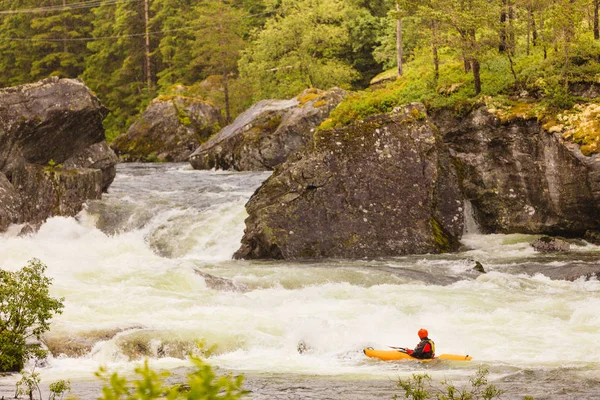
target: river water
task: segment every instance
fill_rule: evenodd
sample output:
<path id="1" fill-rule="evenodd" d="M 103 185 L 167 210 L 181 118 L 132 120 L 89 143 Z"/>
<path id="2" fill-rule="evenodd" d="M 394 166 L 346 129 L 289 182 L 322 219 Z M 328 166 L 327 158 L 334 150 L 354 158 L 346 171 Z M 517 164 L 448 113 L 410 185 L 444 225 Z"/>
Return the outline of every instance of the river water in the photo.
<path id="1" fill-rule="evenodd" d="M 75 218 L 51 218 L 32 236 L 18 237 L 19 226 L 0 236 L 0 269 L 17 270 L 35 256 L 48 266 L 47 274 L 54 279 L 51 295 L 65 297 L 64 314 L 55 317 L 45 342 L 57 354 L 35 368 L 41 375 L 43 388 L 56 379 L 71 379 L 74 395 L 84 399 L 97 398 L 101 384 L 93 375 L 101 365 L 126 374 L 147 357 L 153 368 L 173 371 L 175 381 L 185 374 L 189 365 L 184 356 L 199 338 L 218 348 L 206 360 L 221 370 L 245 375 L 251 399 L 391 399 L 395 393 L 403 397 L 395 382 L 414 373 L 427 373 L 437 382 L 447 379 L 461 386 L 482 365 L 490 370 L 490 381 L 505 391 L 504 399 L 522 399 L 526 394 L 538 399 L 600 399 L 600 283 L 594 278 L 565 281 L 526 271 L 558 268 L 572 264 L 594 266 L 600 257 L 600 247 L 582 243 L 566 255 L 545 256 L 535 253 L 529 244 L 535 237 L 523 235 L 478 235 L 472 220 L 461 253 L 450 255 L 430 255 L 354 261 L 345 260 L 288 262 L 230 260 L 243 235 L 246 200 L 269 174 L 195 171 L 185 164 L 121 164 L 114 183 L 101 201 L 93 202 Z M 439 353 L 470 354 L 472 362 L 385 362 L 365 358 L 362 348 L 413 347 L 418 341 L 417 330 L 427 327 Z M 17 375 L 0 377 L 0 395 L 12 396 Z M 471 270 L 478 260 L 489 273 L 480 274 Z M 308 349 L 302 355 L 296 350 L 301 341 Z"/>

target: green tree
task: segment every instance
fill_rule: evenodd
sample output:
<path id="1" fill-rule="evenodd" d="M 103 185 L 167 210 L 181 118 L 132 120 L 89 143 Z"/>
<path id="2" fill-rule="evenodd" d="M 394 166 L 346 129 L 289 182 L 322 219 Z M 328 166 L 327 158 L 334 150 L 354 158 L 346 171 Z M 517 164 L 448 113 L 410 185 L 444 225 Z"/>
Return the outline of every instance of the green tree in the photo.
<path id="1" fill-rule="evenodd" d="M 37 259 L 32 259 L 21 270 L 14 272 L 0 270 L 0 371 L 19 371 L 27 359 L 34 357 L 43 357 L 46 353 L 39 344 L 42 334 L 50 329 L 50 321 L 53 315 L 62 313 L 64 299 L 51 297 L 48 290 L 53 280 L 43 275 L 47 267 Z M 29 343 L 29 339 L 36 339 L 38 343 Z"/>
<path id="2" fill-rule="evenodd" d="M 0 86 L 11 86 L 29 82 L 31 66 L 35 57 L 32 50 L 32 43 L 31 38 L 33 34 L 31 27 L 31 22 L 32 14 L 20 12 L 10 13 L 11 10 L 26 9 L 24 8 L 35 7 L 34 0 L 11 0 L 2 3 L 2 7 L 5 11 L 5 14 L 0 15 L 0 54 L 3 54 L 0 58 Z"/>
<path id="3" fill-rule="evenodd" d="M 141 110 L 154 95 L 154 91 L 148 89 L 148 79 L 146 45 L 146 30 L 144 2 L 119 1 L 116 5 L 108 0 L 103 0 L 102 5 L 94 9 L 94 19 L 92 35 L 96 40 L 88 42 L 88 48 L 92 54 L 86 60 L 86 68 L 83 74 L 83 79 L 99 96 L 102 101 L 109 109 L 110 113 L 105 121 L 105 127 L 107 131 L 107 136 L 110 140 L 125 130 L 135 119 Z M 150 79 L 155 80 L 152 75 Z"/>
<path id="4" fill-rule="evenodd" d="M 359 75 L 346 58 L 347 45 L 350 39 L 350 33 L 346 25 L 350 4 L 341 0 L 282 0 L 276 9 L 277 14 L 266 22 L 265 29 L 257 33 L 255 40 L 244 52 L 239 64 L 241 74 L 252 82 L 258 98 L 272 97 L 287 98 L 298 94 L 304 89 L 312 87 L 327 89 L 335 85 L 349 89 Z"/>
<path id="5" fill-rule="evenodd" d="M 61 0 L 58 4 L 54 1 L 42 2 L 39 6 L 55 7 L 53 10 L 35 14 L 31 21 L 32 41 L 32 49 L 35 55 L 35 59 L 32 63 L 30 74 L 33 81 L 52 75 L 63 77 L 74 78 L 78 77 L 84 70 L 85 57 L 89 54 L 84 40 L 77 40 L 89 36 L 91 32 L 91 25 L 92 13 L 87 9 L 78 8 L 78 2 Z"/>

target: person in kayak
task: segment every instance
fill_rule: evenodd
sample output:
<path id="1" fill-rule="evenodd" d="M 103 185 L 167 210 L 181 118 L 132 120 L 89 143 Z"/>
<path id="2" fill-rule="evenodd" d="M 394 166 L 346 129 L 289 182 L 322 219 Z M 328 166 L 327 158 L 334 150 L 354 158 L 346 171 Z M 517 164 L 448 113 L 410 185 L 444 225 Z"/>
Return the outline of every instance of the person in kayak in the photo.
<path id="1" fill-rule="evenodd" d="M 435 357 L 435 345 L 433 341 L 428 338 L 428 331 L 422 328 L 418 331 L 418 335 L 421 340 L 414 350 L 409 349 L 405 349 L 407 354 L 408 354 L 415 358 L 422 359 L 431 359 Z"/>

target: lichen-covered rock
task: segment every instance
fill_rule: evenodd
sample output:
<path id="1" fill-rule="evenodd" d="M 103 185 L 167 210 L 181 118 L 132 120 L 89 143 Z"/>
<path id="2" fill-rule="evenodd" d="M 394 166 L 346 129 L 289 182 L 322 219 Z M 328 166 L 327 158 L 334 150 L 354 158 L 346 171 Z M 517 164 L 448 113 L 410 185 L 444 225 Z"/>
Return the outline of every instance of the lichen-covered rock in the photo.
<path id="1" fill-rule="evenodd" d="M 256 104 L 238 117 L 235 121 L 205 143 L 191 155 L 190 162 L 195 169 L 232 169 L 240 171 L 254 171 L 271 170 L 283 163 L 291 155 L 302 149 L 310 141 L 315 130 L 329 115 L 332 110 L 347 96 L 347 92 L 337 87 L 328 91 L 309 89 L 296 98 L 289 100 L 264 100 Z"/>
<path id="2" fill-rule="evenodd" d="M 124 161 L 158 161 L 181 162 L 187 161 L 191 153 L 203 142 L 220 129 L 223 119 L 219 109 L 200 99 L 181 96 L 162 96 L 153 100 L 137 121 L 131 126 L 127 132 L 117 137 L 110 145 Z"/>
<path id="3" fill-rule="evenodd" d="M 102 171 L 103 179 L 103 191 L 107 191 L 108 188 L 113 181 L 116 175 L 116 165 L 118 162 L 118 158 L 114 152 L 105 141 L 95 144 L 76 154 L 64 162 L 63 165 L 65 169 L 73 169 L 77 168 L 92 169 L 98 169 Z"/>
<path id="4" fill-rule="evenodd" d="M 105 139 L 102 121 L 108 111 L 81 81 L 70 79 L 60 79 L 53 77 L 36 83 L 0 89 L 0 169 L 10 180 L 13 170 L 20 167 L 24 162 L 33 164 L 46 165 L 52 160 L 59 165 L 73 155 Z"/>
<path id="5" fill-rule="evenodd" d="M 37 226 L 50 216 L 59 215 L 73 216 L 79 211 L 86 200 L 99 198 L 102 188 L 106 189 L 114 177 L 117 158 L 106 145 L 102 123 L 107 111 L 94 94 L 79 80 L 53 78 L 32 84 L 0 89 L 0 231 L 5 230 L 10 223 L 28 223 L 31 228 Z"/>
<path id="6" fill-rule="evenodd" d="M 98 169 L 81 169 L 65 170 L 58 168 L 47 167 L 31 164 L 27 164 L 13 174 L 13 185 L 19 194 L 23 202 L 21 212 L 22 220 L 34 224 L 38 224 L 44 221 L 50 216 L 74 216 L 81 210 L 85 201 L 92 199 L 100 199 L 102 194 L 103 180 L 102 172 Z"/>
<path id="7" fill-rule="evenodd" d="M 428 118 L 422 105 L 414 104 L 390 113 L 373 117 L 341 129 L 318 132 L 313 145 L 284 163 L 253 195 L 246 206 L 249 215 L 241 247 L 233 257 L 249 259 L 264 258 L 287 259 L 312 258 L 354 258 L 395 256 L 405 254 L 436 253 L 457 250 L 463 227 L 462 200 L 455 171 L 451 165 L 448 151 Z"/>
<path id="8" fill-rule="evenodd" d="M 5 176 L 4 174 L 0 173 L 0 232 L 5 231 L 10 224 L 18 223 L 21 215 L 21 198 L 12 185 Z"/>
<path id="9" fill-rule="evenodd" d="M 578 155 L 563 142 L 559 134 L 547 133 L 535 119 L 520 116 L 507 120 L 501 120 L 482 107 L 463 117 L 455 117 L 448 111 L 437 113 L 432 117 L 454 155 L 454 162 L 458 170 L 464 196 L 470 200 L 478 223 L 482 233 L 537 233 L 572 236 L 583 235 L 586 230 L 597 228 L 599 221 L 597 185 L 590 182 L 598 179 L 591 179 L 592 169 Z"/>
<path id="10" fill-rule="evenodd" d="M 570 245 L 567 241 L 554 237 L 542 236 L 531 243 L 531 245 L 535 251 L 547 253 L 552 252 L 565 252 L 570 250 Z"/>

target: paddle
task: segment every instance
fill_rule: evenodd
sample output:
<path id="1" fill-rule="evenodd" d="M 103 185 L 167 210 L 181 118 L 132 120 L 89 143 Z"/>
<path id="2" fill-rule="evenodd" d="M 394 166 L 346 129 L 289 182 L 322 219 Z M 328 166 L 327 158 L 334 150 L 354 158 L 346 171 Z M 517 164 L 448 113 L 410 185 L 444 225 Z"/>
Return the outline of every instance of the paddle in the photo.
<path id="1" fill-rule="evenodd" d="M 396 349 L 402 352 L 407 353 L 407 349 L 402 347 L 390 346 L 388 344 L 388 347 L 395 349 Z"/>

